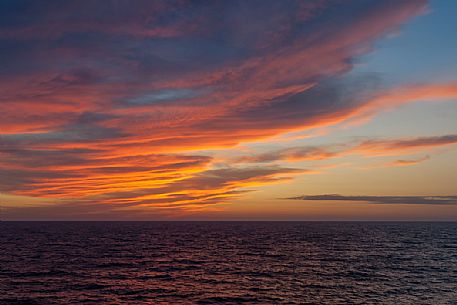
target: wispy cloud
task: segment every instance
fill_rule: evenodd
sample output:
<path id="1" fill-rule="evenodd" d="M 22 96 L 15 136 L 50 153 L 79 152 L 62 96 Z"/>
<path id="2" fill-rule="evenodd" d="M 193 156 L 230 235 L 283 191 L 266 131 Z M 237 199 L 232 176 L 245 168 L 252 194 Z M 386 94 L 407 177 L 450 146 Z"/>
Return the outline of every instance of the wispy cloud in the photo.
<path id="1" fill-rule="evenodd" d="M 175 204 L 190 207 L 225 201 L 259 185 L 284 181 L 300 173 L 310 173 L 303 169 L 278 167 L 270 164 L 247 166 L 241 164 L 218 166 L 210 155 L 196 154 L 195 150 L 229 147 L 294 131 L 333 125 L 349 120 L 370 116 L 386 108 L 427 98 L 444 99 L 457 96 L 457 84 L 430 84 L 379 91 L 376 77 L 365 77 L 352 82 L 345 78 L 357 57 L 370 51 L 377 40 L 394 31 L 410 19 L 426 11 L 426 1 L 384 1 L 359 2 L 247 1 L 222 1 L 200 2 L 176 1 L 126 1 L 37 3 L 1 2 L 0 7 L 0 29 L 2 68 L 0 72 L 0 192 L 75 202 L 136 206 Z M 255 157 L 248 162 L 272 162 L 278 159 L 292 160 L 329 158 L 340 155 L 339 149 L 316 148 L 296 148 Z M 452 143 L 455 139 L 449 136 L 439 140 L 424 139 L 406 143 L 363 142 L 356 149 L 361 152 L 415 148 Z"/>
<path id="2" fill-rule="evenodd" d="M 355 151 L 363 153 L 376 155 L 381 154 L 388 152 L 420 151 L 424 149 L 457 144 L 457 135 L 452 134 L 450 135 L 434 136 L 422 137 L 418 137 L 402 139 L 384 140 L 368 140 L 363 142 L 356 147 Z"/>
<path id="3" fill-rule="evenodd" d="M 330 144 L 319 146 L 308 146 L 294 147 L 262 153 L 249 155 L 236 158 L 232 161 L 243 163 L 258 163 L 278 161 L 288 161 L 293 162 L 307 160 L 324 160 L 354 154 L 365 156 L 394 156 L 415 153 L 436 148 L 457 144 L 457 135 L 444 135 L 440 136 L 416 137 L 392 139 L 371 139 L 360 141 L 355 141 L 339 144 Z M 394 165 L 410 165 L 419 163 L 430 159 L 429 155 L 422 158 L 408 160 L 402 159 L 387 164 Z"/>
<path id="4" fill-rule="evenodd" d="M 408 166 L 417 164 L 425 161 L 430 160 L 430 156 L 425 156 L 421 158 L 411 159 L 401 159 L 390 162 L 389 162 L 385 165 L 396 166 Z"/>

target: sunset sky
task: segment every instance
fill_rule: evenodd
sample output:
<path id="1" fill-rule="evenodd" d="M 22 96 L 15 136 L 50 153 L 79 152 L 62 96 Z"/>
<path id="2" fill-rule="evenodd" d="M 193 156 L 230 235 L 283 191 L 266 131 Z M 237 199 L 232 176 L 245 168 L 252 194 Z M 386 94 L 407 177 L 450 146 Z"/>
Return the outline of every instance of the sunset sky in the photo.
<path id="1" fill-rule="evenodd" d="M 1 219 L 9 220 L 457 220 L 457 1 L 388 0 L 244 1 L 39 1 L 5 0 L 0 2 L 0 190 Z"/>

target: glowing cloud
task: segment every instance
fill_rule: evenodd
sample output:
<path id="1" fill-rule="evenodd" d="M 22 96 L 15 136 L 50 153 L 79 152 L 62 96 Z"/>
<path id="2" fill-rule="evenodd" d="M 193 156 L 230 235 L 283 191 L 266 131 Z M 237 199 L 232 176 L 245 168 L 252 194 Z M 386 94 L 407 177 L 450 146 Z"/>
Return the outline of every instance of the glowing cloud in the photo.
<path id="1" fill-rule="evenodd" d="M 457 98 L 457 84 L 427 84 L 379 90 L 376 78 L 363 77 L 351 83 L 345 76 L 353 67 L 357 57 L 371 51 L 378 39 L 384 37 L 415 16 L 427 12 L 426 1 L 382 1 L 357 2 L 319 1 L 311 3 L 300 1 L 269 1 L 265 2 L 227 1 L 196 2 L 186 1 L 124 1 L 37 3 L 0 3 L 0 35 L 2 66 L 0 73 L 0 191 L 8 194 L 47 198 L 61 203 L 62 209 L 102 205 L 130 208 L 146 207 L 188 209 L 223 202 L 253 189 L 260 185 L 285 181 L 296 175 L 313 172 L 306 169 L 283 167 L 270 164 L 248 166 L 242 163 L 269 163 L 278 160 L 294 161 L 328 159 L 350 152 L 368 155 L 380 152 L 407 151 L 456 143 L 455 135 L 390 141 L 372 140 L 347 147 L 310 147 L 292 148 L 235 160 L 234 164 L 219 164 L 211 154 L 194 151 L 230 148 L 237 145 L 294 131 L 334 125 L 347 121 L 367 118 L 384 109 L 419 100 Z"/>

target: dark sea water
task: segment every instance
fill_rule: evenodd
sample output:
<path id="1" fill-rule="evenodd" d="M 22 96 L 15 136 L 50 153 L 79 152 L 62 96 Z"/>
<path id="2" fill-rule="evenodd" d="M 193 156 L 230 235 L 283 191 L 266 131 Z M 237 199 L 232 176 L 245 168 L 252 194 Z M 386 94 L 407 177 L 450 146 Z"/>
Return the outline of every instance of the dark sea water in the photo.
<path id="1" fill-rule="evenodd" d="M 0 222 L 0 304 L 271 304 L 457 304 L 457 223 L 272 222 Z"/>

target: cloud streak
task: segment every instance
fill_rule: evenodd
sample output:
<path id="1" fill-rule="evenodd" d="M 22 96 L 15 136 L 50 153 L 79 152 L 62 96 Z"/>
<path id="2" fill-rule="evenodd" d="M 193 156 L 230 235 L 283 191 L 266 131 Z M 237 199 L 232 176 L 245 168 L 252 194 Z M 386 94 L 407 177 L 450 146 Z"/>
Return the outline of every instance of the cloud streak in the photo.
<path id="1" fill-rule="evenodd" d="M 295 162 L 302 161 L 323 160 L 355 154 L 366 156 L 392 156 L 415 153 L 423 151 L 457 144 L 457 135 L 452 135 L 417 137 L 394 139 L 372 139 L 356 142 L 352 142 L 340 144 L 331 144 L 319 146 L 309 146 L 293 147 L 274 151 L 235 158 L 233 161 L 241 163 L 259 163 L 281 161 Z M 409 160 L 397 160 L 388 164 L 393 165 L 410 165 L 419 163 L 431 159 L 427 156 L 419 159 Z"/>
<path id="2" fill-rule="evenodd" d="M 414 159 L 401 159 L 393 161 L 394 162 L 387 163 L 388 166 L 408 166 L 417 164 L 425 161 L 430 160 L 430 156 L 423 156 L 425 157 Z"/>
<path id="3" fill-rule="evenodd" d="M 457 196 L 347 196 L 335 194 L 325 194 L 323 195 L 309 195 L 299 196 L 287 198 L 288 199 L 296 200 L 313 201 L 333 201 L 356 202 L 362 202 L 374 204 L 401 204 L 442 205 L 457 205 Z"/>
<path id="4" fill-rule="evenodd" d="M 111 205 L 131 208 L 149 206 L 190 208 L 223 202 L 266 183 L 277 183 L 311 171 L 268 164 L 251 166 L 242 163 L 269 163 L 278 160 L 315 160 L 332 158 L 346 152 L 345 148 L 319 147 L 292 148 L 240 160 L 231 165 L 217 163 L 212 156 L 194 152 L 198 150 L 221 149 L 298 130 L 305 130 L 370 117 L 378 112 L 395 106 L 420 100 L 457 98 L 457 84 L 428 84 L 383 90 L 379 90 L 377 77 L 364 77 L 351 81 L 347 76 L 358 57 L 371 51 L 376 41 L 394 31 L 407 21 L 427 10 L 426 1 L 373 1 L 360 2 L 318 1 L 311 3 L 300 1 L 221 1 L 203 2 L 181 1 L 151 1 L 58 2 L 8 1 L 0 3 L 0 54 L 3 64 L 0 73 L 0 191 L 10 194 L 47 198 L 65 203 Z M 454 135 L 439 138 L 428 138 L 388 142 L 367 141 L 349 149 L 367 155 L 377 151 L 409 150 L 455 143 Z"/>

